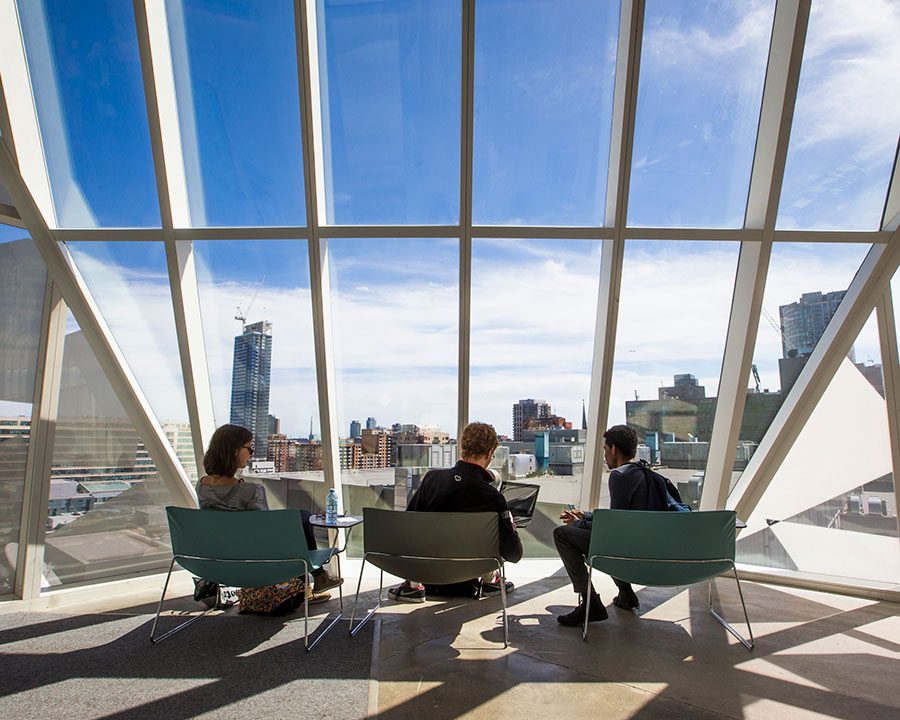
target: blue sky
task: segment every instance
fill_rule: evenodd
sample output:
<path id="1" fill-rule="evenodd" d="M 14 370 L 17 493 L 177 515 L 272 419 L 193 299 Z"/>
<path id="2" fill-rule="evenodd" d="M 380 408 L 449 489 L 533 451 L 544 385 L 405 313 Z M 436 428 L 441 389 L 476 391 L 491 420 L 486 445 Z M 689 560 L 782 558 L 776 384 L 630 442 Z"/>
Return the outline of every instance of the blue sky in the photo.
<path id="1" fill-rule="evenodd" d="M 460 4 L 452 0 L 317 3 L 327 221 L 339 223 L 455 223 L 459 222 Z M 480 0 L 476 6 L 473 214 L 475 224 L 603 224 L 619 3 Z M 774 2 L 649 2 L 646 8 L 628 222 L 643 226 L 740 227 L 743 220 Z M 172 50 L 192 224 L 197 225 L 302 225 L 306 218 L 292 3 L 287 0 L 242 1 L 167 0 L 171 32 L 188 40 Z M 131 4 L 90 0 L 77 6 L 58 0 L 21 5 L 20 9 L 60 226 L 159 226 L 159 216 Z M 874 0 L 856 5 L 822 0 L 813 5 L 779 221 L 780 227 L 862 229 L 877 228 L 900 122 L 897 37 L 900 15 L 897 5 Z M 458 240 L 333 240 L 335 336 L 342 434 L 351 419 L 435 423 L 455 429 Z M 475 240 L 473 251 L 472 412 L 509 433 L 512 403 L 536 396 L 577 422 L 589 384 L 600 248 L 597 242 Z M 626 254 L 611 420 L 635 390 L 646 399 L 676 372 L 693 372 L 715 392 L 737 252 L 736 244 L 630 242 Z M 226 421 L 235 310 L 256 295 L 250 321 L 267 318 L 275 325 L 272 409 L 290 434 L 307 434 L 310 414 L 318 424 L 312 361 L 306 241 L 198 243 L 204 325 L 218 422 Z M 160 417 L 181 415 L 184 404 L 167 400 L 181 385 L 161 248 L 83 243 L 75 255 Z M 766 301 L 769 313 L 807 291 L 845 289 L 866 248 L 831 245 L 787 248 L 774 254 Z M 758 364 L 768 387 L 778 387 L 770 368 L 778 356 L 761 325 Z M 136 331 L 153 336 L 160 353 L 144 358 Z M 133 306 L 141 320 L 130 324 L 122 309 Z M 40 63 L 42 42 L 51 49 L 50 62 Z M 683 282 L 706 272 L 687 290 Z M 110 270 L 126 274 L 113 283 Z"/>

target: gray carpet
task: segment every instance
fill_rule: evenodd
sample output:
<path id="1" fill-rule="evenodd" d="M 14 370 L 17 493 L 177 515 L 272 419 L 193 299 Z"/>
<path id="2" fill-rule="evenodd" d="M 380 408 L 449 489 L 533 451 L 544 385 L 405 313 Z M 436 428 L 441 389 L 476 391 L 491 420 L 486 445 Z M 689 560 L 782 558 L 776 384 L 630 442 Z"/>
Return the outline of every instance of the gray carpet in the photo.
<path id="1" fill-rule="evenodd" d="M 223 614 L 211 614 L 155 646 L 148 641 L 152 614 L 113 614 L 71 615 L 39 613 L 0 614 L 0 718 L 35 719 L 62 717 L 72 720 L 111 718 L 118 720 L 204 718 L 285 718 L 308 717 L 336 719 L 365 718 L 368 704 L 368 684 L 374 623 L 369 623 L 355 638 L 348 638 L 346 619 L 337 624 L 309 654 L 303 648 L 303 613 L 295 613 L 285 618 L 238 614 L 232 609 Z M 173 627 L 179 619 L 171 616 L 160 619 L 162 628 Z"/>

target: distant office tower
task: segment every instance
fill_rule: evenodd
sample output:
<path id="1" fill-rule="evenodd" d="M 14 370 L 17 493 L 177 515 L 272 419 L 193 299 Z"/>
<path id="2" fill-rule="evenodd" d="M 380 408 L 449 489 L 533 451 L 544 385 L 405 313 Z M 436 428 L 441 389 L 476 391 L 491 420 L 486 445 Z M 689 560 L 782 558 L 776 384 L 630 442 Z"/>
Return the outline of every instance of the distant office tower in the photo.
<path id="1" fill-rule="evenodd" d="M 375 418 L 370 416 L 366 421 L 366 429 L 371 430 L 376 429 L 377 425 Z"/>
<path id="2" fill-rule="evenodd" d="M 350 424 L 350 438 L 361 438 L 361 424 L 358 420 L 353 420 Z"/>
<path id="3" fill-rule="evenodd" d="M 534 419 L 542 419 L 551 416 L 551 409 L 549 404 L 542 400 L 528 399 L 522 399 L 513 405 L 513 440 L 520 442 L 524 441 L 524 428 L 526 421 Z"/>
<path id="4" fill-rule="evenodd" d="M 811 353 L 847 291 L 835 291 L 827 293 L 815 292 L 804 293 L 798 302 L 780 306 L 779 311 L 782 335 L 783 358 L 787 358 L 796 355 L 803 356 Z"/>
<path id="5" fill-rule="evenodd" d="M 267 458 L 267 439 L 271 429 L 269 412 L 269 399 L 271 368 L 272 332 L 271 323 L 266 320 L 244 326 L 243 333 L 234 339 L 234 350 L 230 422 L 247 428 L 252 432 L 256 458 Z"/>

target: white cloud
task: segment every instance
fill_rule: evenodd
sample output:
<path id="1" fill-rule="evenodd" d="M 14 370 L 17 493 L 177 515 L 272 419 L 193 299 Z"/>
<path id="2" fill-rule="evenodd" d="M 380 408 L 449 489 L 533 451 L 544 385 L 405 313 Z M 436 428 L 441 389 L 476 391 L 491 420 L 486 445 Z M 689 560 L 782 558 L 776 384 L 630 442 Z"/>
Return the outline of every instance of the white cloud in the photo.
<path id="1" fill-rule="evenodd" d="M 817 0 L 811 10 L 792 140 L 799 150 L 834 139 L 848 141 L 847 150 L 855 155 L 855 160 L 863 163 L 875 156 L 892 154 L 900 127 L 900 43 L 900 5 L 883 0 Z"/>
<path id="2" fill-rule="evenodd" d="M 678 65 L 679 72 L 697 73 L 715 70 L 714 65 L 727 56 L 740 56 L 749 49 L 753 50 L 761 43 L 768 43 L 772 20 L 772 2 L 745 2 L 741 4 L 741 15 L 735 25 L 723 24 L 719 33 L 713 26 L 714 22 L 682 28 L 663 22 L 645 27 L 643 39 L 643 53 L 653 57 L 655 61 L 672 66 Z"/>

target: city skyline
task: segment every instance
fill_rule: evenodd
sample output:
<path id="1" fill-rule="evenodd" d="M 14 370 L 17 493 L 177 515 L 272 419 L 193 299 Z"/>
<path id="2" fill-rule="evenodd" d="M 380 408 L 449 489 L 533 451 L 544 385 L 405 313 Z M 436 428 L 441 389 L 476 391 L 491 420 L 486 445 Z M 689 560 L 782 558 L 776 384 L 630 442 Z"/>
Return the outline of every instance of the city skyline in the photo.
<path id="1" fill-rule="evenodd" d="M 605 6 L 540 9 L 505 18 L 487 3 L 477 4 L 476 60 L 496 72 L 477 77 L 474 199 L 482 220 L 516 224 L 601 221 L 602 182 L 605 172 L 605 129 L 596 127 L 609 105 L 615 13 Z M 740 226 L 734 198 L 745 192 L 773 5 L 762 1 L 707 9 L 681 4 L 647 3 L 628 223 L 681 227 Z M 229 11 L 184 10 L 191 54 L 178 95 L 185 131 L 196 140 L 190 221 L 194 224 L 305 223 L 297 135 L 297 76 L 279 58 L 292 57 L 296 47 L 282 6 L 271 4 L 243 36 L 229 35 Z M 889 88 L 895 79 L 900 16 L 881 2 L 867 8 L 818 1 L 812 6 L 777 227 L 845 230 L 877 228 L 900 115 Z M 360 341 L 335 337 L 340 426 L 369 407 L 405 419 L 456 427 L 457 239 L 330 241 L 335 281 L 332 309 L 365 332 Z M 558 398 L 558 414 L 577 418 L 579 398 L 588 397 L 600 242 L 473 239 L 473 319 L 470 415 L 509 433 L 508 399 L 528 395 Z M 329 115 L 332 143 L 321 160 L 334 180 L 327 191 L 352 190 L 353 205 L 331 203 L 327 222 L 456 218 L 446 200 L 448 161 L 458 165 L 454 106 L 455 50 L 446 58 L 424 55 L 436 77 L 452 79 L 438 100 L 418 94 L 418 76 L 395 87 L 411 115 L 387 114 L 366 89 L 372 73 L 337 73 L 338 63 L 322 71 L 335 82 L 325 102 L 336 109 L 344 97 L 356 97 L 364 113 Z M 639 277 L 640 303 L 622 304 L 609 422 L 635 393 L 648 398 L 675 372 L 690 371 L 714 393 L 718 384 L 724 323 L 713 311 L 731 301 L 737 244 L 653 242 L 629 242 L 623 283 Z M 274 351 L 272 411 L 297 435 L 317 413 L 305 239 L 297 241 L 194 241 L 216 423 L 227 419 L 235 306 L 244 305 L 265 274 L 255 307 L 285 329 Z M 122 135 L 122 122 L 141 129 L 147 121 L 130 9 L 125 6 L 77 30 L 99 48 L 119 36 L 122 65 L 106 69 L 122 81 L 95 89 L 118 114 L 116 123 L 74 121 L 54 150 L 53 182 L 67 157 L 86 207 L 58 219 L 63 226 L 159 226 L 147 132 Z M 69 242 L 68 247 L 160 419 L 187 419 L 162 243 Z M 774 245 L 764 306 L 772 314 L 807 288 L 846 288 L 853 272 L 834 272 L 834 266 L 858 265 L 867 247 Z M 375 68 L 397 69 L 391 51 L 402 35 L 377 48 L 333 7 L 325 21 L 331 57 L 352 64 L 354 47 L 369 47 Z M 366 158 L 385 172 L 355 175 L 342 154 L 352 153 L 353 117 L 367 117 L 384 142 L 366 147 Z M 761 321 L 755 359 L 764 387 L 777 388 L 777 335 Z M 437 156 L 424 177 L 397 148 L 423 128 Z M 218 107 L 186 102 L 193 83 L 246 100 Z M 535 175 L 523 168 L 510 139 L 519 136 L 545 148 Z M 526 184 L 561 167 L 577 169 L 578 183 L 544 183 L 537 203 Z M 221 32 L 234 43 L 234 64 L 221 65 L 213 46 L 195 41 Z M 540 76 L 550 58 L 560 68 L 588 69 L 549 89 Z M 23 9 L 26 35 L 46 21 L 51 34 L 67 27 L 64 16 L 46 18 Z M 60 75 L 58 94 L 63 111 L 78 99 L 80 78 Z M 540 286 L 560 303 L 533 303 L 516 318 L 525 291 Z M 453 26 L 459 19 L 445 4 L 425 10 L 436 26 Z M 253 108 L 280 119 L 267 134 L 254 133 Z M 683 294 L 696 294 L 684 310 L 694 317 L 660 317 Z M 877 337 L 869 326 L 858 358 L 877 357 Z M 549 27 L 577 33 L 566 47 L 553 47 Z M 234 159 L 222 133 L 229 126 L 240 136 L 240 156 Z M 265 74 L 249 76 L 247 59 L 261 51 Z M 393 192 L 414 181 L 415 192 L 401 209 Z M 78 50 L 61 45 L 53 50 L 58 66 Z M 501 194 L 491 184 L 493 176 L 518 183 Z M 35 94 L 48 96 L 45 76 L 35 74 Z M 545 133 L 553 123 L 566 122 L 567 133 Z M 530 82 L 509 84 L 516 67 Z M 429 46 L 426 31 L 405 40 Z M 697 288 L 684 287 L 685 277 L 703 277 Z M 114 149 L 98 162 L 97 143 Z M 246 181 L 258 171 L 267 179 L 262 185 Z M 223 177 L 237 177 L 236 186 L 222 186 Z M 504 283 L 492 273 L 503 266 Z"/>

